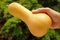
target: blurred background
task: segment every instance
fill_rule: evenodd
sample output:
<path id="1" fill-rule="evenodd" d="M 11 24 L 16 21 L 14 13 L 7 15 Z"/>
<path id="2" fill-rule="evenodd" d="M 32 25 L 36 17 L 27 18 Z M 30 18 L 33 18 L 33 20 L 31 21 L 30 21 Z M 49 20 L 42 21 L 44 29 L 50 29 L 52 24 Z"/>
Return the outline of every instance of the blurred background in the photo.
<path id="1" fill-rule="evenodd" d="M 59 12 L 60 12 L 60 0 L 0 0 L 0 40 L 60 40 L 60 29 L 54 29 L 56 30 L 52 29 L 49 29 L 48 33 L 44 36 L 39 38 L 36 37 L 32 35 L 27 27 L 27 25 L 21 20 L 17 18 L 12 16 L 12 15 L 9 14 L 8 9 L 8 5 L 13 2 L 19 2 L 17 3 L 21 4 L 30 10 L 32 10 L 43 7 L 49 7 Z"/>

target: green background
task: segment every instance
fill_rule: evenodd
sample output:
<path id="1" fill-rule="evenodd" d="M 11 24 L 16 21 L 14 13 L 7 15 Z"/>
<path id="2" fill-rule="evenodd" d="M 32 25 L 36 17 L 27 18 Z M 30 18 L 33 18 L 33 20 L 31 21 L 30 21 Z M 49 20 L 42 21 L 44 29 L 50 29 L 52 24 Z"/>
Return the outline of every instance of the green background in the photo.
<path id="1" fill-rule="evenodd" d="M 13 2 L 19 2 L 17 3 L 21 4 L 30 10 L 33 10 L 39 8 L 45 7 L 49 7 L 59 12 L 60 12 L 60 0 L 0 0 L 0 40 L 60 40 L 60 29 L 49 29 L 48 33 L 44 36 L 42 37 L 40 37 L 38 38 L 32 35 L 27 27 L 27 25 L 21 20 L 17 18 L 12 16 L 12 15 L 9 14 L 8 9 L 8 5 Z"/>

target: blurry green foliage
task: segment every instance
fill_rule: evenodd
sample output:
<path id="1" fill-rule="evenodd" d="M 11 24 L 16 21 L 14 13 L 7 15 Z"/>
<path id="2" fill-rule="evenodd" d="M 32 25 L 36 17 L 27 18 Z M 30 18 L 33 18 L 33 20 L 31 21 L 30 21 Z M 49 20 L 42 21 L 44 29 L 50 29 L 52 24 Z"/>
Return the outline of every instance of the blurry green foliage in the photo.
<path id="1" fill-rule="evenodd" d="M 50 1 L 46 0 L 38 0 L 38 3 L 43 5 L 45 7 L 50 7 L 54 6 L 58 4 L 58 1 L 56 0 L 48 0 Z"/>
<path id="2" fill-rule="evenodd" d="M 53 7 L 52 8 L 57 11 L 60 12 L 60 3 L 59 1 L 58 5 L 57 5 Z"/>
<path id="3" fill-rule="evenodd" d="M 3 36 L 3 38 L 6 38 L 2 40 L 5 40 L 7 38 L 8 40 L 60 40 L 60 29 L 58 30 L 57 28 L 55 31 L 54 29 L 49 29 L 48 32 L 45 36 L 42 37 L 41 38 L 39 37 L 39 38 L 35 37 L 30 32 L 27 26 L 26 25 L 22 20 L 18 19 L 18 18 L 14 17 L 13 16 L 9 14 L 9 12 L 8 12 L 8 6 L 10 3 L 12 3 L 12 2 L 17 2 L 23 5 L 23 6 L 25 6 L 27 9 L 29 9 L 29 10 L 33 10 L 38 8 L 41 8 L 41 7 L 49 7 L 57 11 L 60 12 L 60 0 L 0 0 L 0 24 L 2 24 L 2 28 L 0 28 L 0 34 Z M 1 26 L 1 25 L 0 25 Z"/>

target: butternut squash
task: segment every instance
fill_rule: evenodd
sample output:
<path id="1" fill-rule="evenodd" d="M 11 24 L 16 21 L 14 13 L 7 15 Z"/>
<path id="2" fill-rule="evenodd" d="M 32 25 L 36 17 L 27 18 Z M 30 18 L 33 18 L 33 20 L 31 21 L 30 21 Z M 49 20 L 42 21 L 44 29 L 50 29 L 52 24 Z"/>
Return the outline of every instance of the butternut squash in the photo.
<path id="1" fill-rule="evenodd" d="M 51 19 L 47 14 L 43 13 L 35 14 L 31 14 L 33 13 L 20 4 L 14 2 L 12 3 L 8 6 L 9 13 L 14 16 L 20 19 L 26 23 L 29 29 L 32 34 L 33 35 L 37 37 L 41 37 L 45 35 L 47 32 L 52 23 Z"/>

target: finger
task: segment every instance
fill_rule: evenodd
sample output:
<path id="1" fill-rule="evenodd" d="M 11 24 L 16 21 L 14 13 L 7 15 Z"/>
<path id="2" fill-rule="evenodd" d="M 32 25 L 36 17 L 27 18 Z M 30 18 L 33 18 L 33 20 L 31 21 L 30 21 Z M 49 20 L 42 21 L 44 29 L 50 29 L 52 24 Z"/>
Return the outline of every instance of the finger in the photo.
<path id="1" fill-rule="evenodd" d="M 40 9 L 35 9 L 39 12 L 44 12 L 44 13 L 49 11 L 49 8 L 38 8 Z"/>
<path id="2" fill-rule="evenodd" d="M 47 8 L 38 8 L 40 9 L 32 10 L 33 13 L 47 13 L 49 9 Z"/>
<path id="3" fill-rule="evenodd" d="M 60 29 L 60 27 L 49 27 L 52 29 Z"/>
<path id="4" fill-rule="evenodd" d="M 56 29 L 60 29 L 60 24 L 59 23 L 55 23 L 49 28 Z"/>
<path id="5" fill-rule="evenodd" d="M 50 15 L 52 14 L 53 15 L 57 13 L 59 13 L 54 10 L 50 8 L 38 8 L 40 9 L 32 10 L 33 13 L 46 13 Z"/>
<path id="6" fill-rule="evenodd" d="M 40 12 L 36 10 L 32 10 L 32 13 L 35 14 L 39 13 Z"/>

